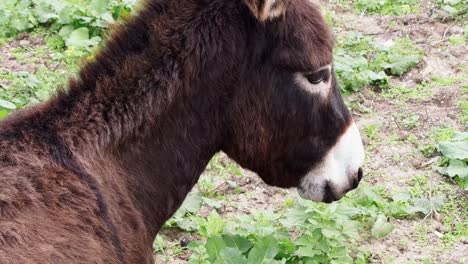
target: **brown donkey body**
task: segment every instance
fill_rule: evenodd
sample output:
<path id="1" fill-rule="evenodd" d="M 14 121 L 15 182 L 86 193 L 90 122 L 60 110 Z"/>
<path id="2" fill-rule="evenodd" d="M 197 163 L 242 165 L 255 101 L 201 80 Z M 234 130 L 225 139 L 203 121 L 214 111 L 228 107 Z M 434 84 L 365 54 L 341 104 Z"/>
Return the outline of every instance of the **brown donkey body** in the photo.
<path id="1" fill-rule="evenodd" d="M 332 202 L 356 186 L 361 178 L 362 148 L 358 133 L 339 93 L 332 67 L 332 39 L 320 13 L 308 0 L 148 0 L 137 14 L 128 20 L 122 28 L 114 32 L 94 60 L 83 66 L 78 77 L 70 82 L 66 91 L 61 91 L 48 102 L 16 113 L 0 123 L 0 263 L 152 263 L 152 243 L 159 229 L 180 205 L 213 155 L 222 150 L 243 166 L 256 172 L 269 184 L 282 187 L 297 187 L 303 197 L 317 201 Z"/>

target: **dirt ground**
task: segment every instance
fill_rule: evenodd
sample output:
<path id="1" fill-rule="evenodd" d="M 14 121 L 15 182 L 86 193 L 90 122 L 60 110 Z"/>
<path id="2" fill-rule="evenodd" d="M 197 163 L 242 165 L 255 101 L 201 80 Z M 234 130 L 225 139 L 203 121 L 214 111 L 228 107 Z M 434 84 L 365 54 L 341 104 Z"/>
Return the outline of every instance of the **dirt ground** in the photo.
<path id="1" fill-rule="evenodd" d="M 376 124 L 379 128 L 379 134 L 375 140 L 378 146 L 367 150 L 367 163 L 364 170 L 368 173 L 367 181 L 372 185 L 382 185 L 394 190 L 404 190 L 415 175 L 428 175 L 431 179 L 431 184 L 435 186 L 448 180 L 431 169 L 431 158 L 425 158 L 417 148 L 407 137 L 411 132 L 418 140 L 431 142 L 431 129 L 442 126 L 452 127 L 459 131 L 466 131 L 468 125 L 459 119 L 459 101 L 466 100 L 468 50 L 466 45 L 453 46 L 448 43 L 449 36 L 463 34 L 460 22 L 442 22 L 441 18 L 436 16 L 430 17 L 429 9 L 419 14 L 402 17 L 395 20 L 389 17 L 359 17 L 353 14 L 340 14 L 339 17 L 346 21 L 347 29 L 356 30 L 364 34 L 375 35 L 378 39 L 387 40 L 397 37 L 408 36 L 426 53 L 422 64 L 405 76 L 392 80 L 392 84 L 411 88 L 424 81 L 429 81 L 433 78 L 460 78 L 464 81 L 446 86 L 433 85 L 424 94 L 429 95 L 419 100 L 393 98 L 386 99 L 373 92 L 370 88 L 352 96 L 352 100 L 356 100 L 372 110 L 373 114 L 356 115 L 358 126 L 363 127 L 370 124 Z M 411 221 L 396 220 L 396 229 L 382 240 L 368 240 L 361 246 L 372 250 L 375 263 L 406 263 L 410 262 L 421 263 L 426 259 L 431 259 L 433 263 L 468 263 L 468 245 L 466 240 L 445 248 L 438 230 L 440 219 L 423 219 Z M 421 117 L 419 126 L 414 129 L 404 129 L 395 117 L 399 114 L 415 114 Z M 379 144 L 396 134 L 400 139 L 399 144 Z M 459 192 L 459 199 L 467 201 L 467 193 Z M 396 152 L 402 158 L 397 161 L 393 158 Z M 388 27 L 390 21 L 396 22 L 396 26 Z M 423 226 L 425 232 L 417 231 Z"/>

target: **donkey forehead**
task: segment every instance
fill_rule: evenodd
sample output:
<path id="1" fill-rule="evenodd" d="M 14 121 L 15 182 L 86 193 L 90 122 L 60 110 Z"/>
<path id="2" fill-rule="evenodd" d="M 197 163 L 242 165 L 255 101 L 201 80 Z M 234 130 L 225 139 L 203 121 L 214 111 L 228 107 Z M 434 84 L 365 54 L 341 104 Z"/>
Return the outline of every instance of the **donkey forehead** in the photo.
<path id="1" fill-rule="evenodd" d="M 323 17 L 319 7 L 308 0 L 297 0 L 290 2 L 284 16 L 272 21 L 271 25 L 271 29 L 275 38 L 274 42 L 276 43 L 273 55 L 278 64 L 286 65 L 299 71 L 312 71 L 331 63 L 333 59 L 333 51 L 334 41 L 330 30 Z"/>

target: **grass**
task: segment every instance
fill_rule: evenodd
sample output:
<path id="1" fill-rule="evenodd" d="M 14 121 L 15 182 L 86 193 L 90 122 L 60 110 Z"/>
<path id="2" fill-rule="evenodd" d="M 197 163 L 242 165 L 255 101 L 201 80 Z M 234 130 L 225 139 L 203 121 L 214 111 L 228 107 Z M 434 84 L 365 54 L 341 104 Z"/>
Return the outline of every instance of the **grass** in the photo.
<path id="1" fill-rule="evenodd" d="M 382 97 L 386 98 L 391 100 L 390 103 L 404 105 L 410 103 L 420 103 L 432 97 L 435 93 L 431 86 L 427 83 L 423 83 L 417 85 L 413 87 L 409 87 L 401 85 L 391 87 L 391 89 L 387 89 L 382 92 Z"/>
<path id="2" fill-rule="evenodd" d="M 70 49 L 64 50 L 50 44 L 49 39 L 53 38 L 54 34 L 49 32 L 44 28 L 36 28 L 30 35 L 30 39 L 37 40 L 40 44 L 33 46 L 18 47 L 10 49 L 10 56 L 15 59 L 14 63 L 19 65 L 20 70 L 12 71 L 4 70 L 0 70 L 0 99 L 6 101 L 15 105 L 15 108 L 20 108 L 46 100 L 59 87 L 66 85 L 67 81 L 73 74 L 77 72 L 79 63 L 85 57 L 90 55 L 89 51 L 78 49 Z M 7 42 L 12 40 L 3 38 Z M 0 111 L 5 110 L 0 107 Z"/>
<path id="3" fill-rule="evenodd" d="M 47 54 L 51 57 L 48 62 L 51 66 L 55 63 L 56 67 L 48 67 L 38 62 L 49 60 L 39 55 L 46 52 L 47 48 L 44 46 L 38 49 L 30 50 L 23 48 L 16 49 L 13 54 L 17 59 L 17 61 L 24 64 L 29 63 L 29 57 L 37 58 L 36 62 L 33 58 L 32 63 L 37 62 L 37 66 L 31 69 L 26 67 L 27 71 L 12 72 L 6 71 L 0 71 L 2 93 L 0 93 L 0 98 L 13 103 L 18 107 L 22 107 L 31 104 L 46 100 L 55 89 L 61 85 L 66 84 L 67 80 L 77 70 L 76 63 L 79 61 L 82 54 L 81 52 L 70 54 L 64 61 L 64 55 L 48 50 L 52 53 Z"/>
<path id="4" fill-rule="evenodd" d="M 362 129 L 363 134 L 367 136 L 370 140 L 375 140 L 378 134 L 378 132 L 379 126 L 376 124 L 372 124 L 367 126 Z"/>
<path id="5" fill-rule="evenodd" d="M 401 16 L 413 14 L 422 12 L 421 8 L 425 1 L 417 0 L 345 0 L 339 0 L 336 2 L 348 5 L 358 13 L 360 14 L 373 15 L 380 15 Z M 455 19 L 465 19 L 468 15 L 467 0 L 435 0 L 435 6 L 439 9 Z"/>
<path id="6" fill-rule="evenodd" d="M 468 127 L 468 85 L 465 83 L 462 87 L 462 91 L 463 91 L 462 95 L 458 104 L 460 111 L 458 115 L 461 122 L 466 127 Z"/>
<path id="7" fill-rule="evenodd" d="M 62 39 L 64 44 L 70 47 L 90 49 L 89 48 L 99 43 L 102 39 L 102 32 L 108 25 L 115 22 L 128 15 L 135 3 L 133 0 L 88 0 L 84 1 L 68 0 L 3 0 L 0 4 L 0 34 L 7 37 L 16 36 L 19 32 L 30 31 L 41 26 L 49 26 L 51 31 L 57 33 Z M 62 45 L 57 41 L 53 41 L 57 44 Z"/>
<path id="8" fill-rule="evenodd" d="M 442 224 L 447 228 L 448 232 L 444 235 L 443 240 L 445 246 L 448 247 L 459 241 L 468 237 L 468 198 L 465 196 L 459 197 L 456 189 L 454 189 L 452 185 L 447 183 L 442 183 L 438 187 L 441 191 L 448 194 L 447 199 L 444 207 L 440 211 L 441 215 L 443 215 Z M 458 213 L 452 213 L 454 212 L 460 212 Z"/>
<path id="9" fill-rule="evenodd" d="M 420 0 L 382 0 L 378 1 L 370 0 L 353 0 L 354 5 L 357 11 L 361 13 L 374 14 L 393 15 L 397 15 L 397 16 L 410 14 L 418 12 L 421 2 Z"/>

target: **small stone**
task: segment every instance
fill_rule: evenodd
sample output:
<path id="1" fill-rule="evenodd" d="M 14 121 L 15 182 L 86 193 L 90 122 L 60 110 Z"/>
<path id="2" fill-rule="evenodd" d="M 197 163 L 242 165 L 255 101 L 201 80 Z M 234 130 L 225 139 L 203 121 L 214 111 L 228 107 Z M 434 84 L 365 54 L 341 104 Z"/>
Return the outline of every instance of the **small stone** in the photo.
<path id="1" fill-rule="evenodd" d="M 398 245 L 398 250 L 402 253 L 406 251 L 407 250 L 407 246 L 405 245 Z"/>
<path id="2" fill-rule="evenodd" d="M 405 131 L 400 131 L 399 134 L 399 136 L 402 141 L 406 141 L 409 135 L 409 133 Z"/>
<path id="3" fill-rule="evenodd" d="M 437 156 L 430 159 L 431 160 L 426 161 L 421 164 L 421 168 L 423 168 L 435 163 L 439 161 L 442 158 L 439 156 Z M 435 212 L 434 213 L 434 217 L 436 221 L 441 222 L 441 217 L 439 213 Z M 433 155 L 434 155 L 434 153 L 430 154 Z"/>
<path id="4" fill-rule="evenodd" d="M 442 220 L 442 217 L 441 216 L 438 212 L 434 212 L 433 215 L 434 219 L 439 222 L 443 221 Z"/>
<path id="5" fill-rule="evenodd" d="M 19 43 L 20 46 L 28 46 L 32 43 L 28 40 L 20 40 Z"/>
<path id="6" fill-rule="evenodd" d="M 456 26 L 452 26 L 449 31 L 452 34 L 464 34 L 464 29 L 462 27 Z"/>
<path id="7" fill-rule="evenodd" d="M 450 77 L 454 74 L 450 71 L 451 67 L 448 61 L 443 59 L 439 57 L 426 57 L 422 60 L 424 60 L 424 65 L 427 65 L 426 66 L 422 71 L 421 73 L 422 79 L 426 80 L 430 80 L 430 79 L 435 76 L 446 77 Z"/>
<path id="8" fill-rule="evenodd" d="M 463 244 L 467 244 L 468 246 L 468 237 L 464 237 L 466 238 L 462 238 L 461 241 Z"/>
<path id="9" fill-rule="evenodd" d="M 369 144 L 370 140 L 366 135 L 362 135 L 361 137 L 363 145 L 366 146 Z"/>
<path id="10" fill-rule="evenodd" d="M 198 212 L 197 214 L 200 216 L 205 218 L 208 217 L 213 210 L 212 208 L 205 206 L 203 206 Z"/>
<path id="11" fill-rule="evenodd" d="M 448 117 L 452 119 L 457 119 L 457 115 L 453 114 L 454 113 L 450 113 L 446 115 L 448 116 L 446 117 Z"/>
<path id="12" fill-rule="evenodd" d="M 413 158 L 410 162 L 413 167 L 417 169 L 420 168 L 421 168 L 421 160 L 420 160 L 416 158 L 414 160 Z"/>
<path id="13" fill-rule="evenodd" d="M 27 38 L 28 36 L 28 34 L 24 32 L 19 34 L 18 33 L 17 40 L 23 40 Z"/>
<path id="14" fill-rule="evenodd" d="M 437 237 L 441 239 L 442 237 L 443 239 L 443 234 L 437 231 L 434 231 L 434 233 Z"/>
<path id="15" fill-rule="evenodd" d="M 443 233 L 444 234 L 449 232 L 450 230 L 446 227 L 439 223 L 437 224 L 435 229 L 441 233 Z"/>
<path id="16" fill-rule="evenodd" d="M 190 244 L 192 241 L 193 240 L 189 237 L 182 237 L 180 241 L 181 248 L 182 247 L 187 247 L 189 243 Z"/>

